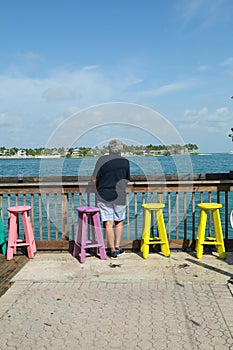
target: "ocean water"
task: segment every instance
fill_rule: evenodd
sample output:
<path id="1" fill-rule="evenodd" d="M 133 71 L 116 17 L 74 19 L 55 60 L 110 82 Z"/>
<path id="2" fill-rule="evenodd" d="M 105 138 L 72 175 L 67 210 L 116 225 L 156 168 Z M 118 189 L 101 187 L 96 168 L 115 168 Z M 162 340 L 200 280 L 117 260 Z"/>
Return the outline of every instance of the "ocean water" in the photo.
<path id="1" fill-rule="evenodd" d="M 214 153 L 216 154 L 183 156 L 139 157 L 128 157 L 130 164 L 131 174 L 173 174 L 220 173 L 226 173 L 233 170 L 233 154 L 223 153 Z M 36 159 L 32 158 L 12 159 L 6 159 L 0 158 L 0 176 L 4 177 L 21 175 L 22 176 L 53 176 L 57 175 L 78 176 L 88 176 L 92 174 L 97 158 L 78 158 L 74 159 L 60 158 L 54 158 Z"/>

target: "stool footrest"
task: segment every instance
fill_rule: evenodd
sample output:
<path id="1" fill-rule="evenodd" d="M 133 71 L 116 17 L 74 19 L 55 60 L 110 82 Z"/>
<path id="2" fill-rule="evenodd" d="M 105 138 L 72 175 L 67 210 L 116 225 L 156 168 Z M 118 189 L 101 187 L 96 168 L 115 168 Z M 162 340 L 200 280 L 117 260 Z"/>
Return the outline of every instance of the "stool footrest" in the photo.
<path id="1" fill-rule="evenodd" d="M 15 247 L 26 246 L 30 246 L 30 244 L 25 242 L 21 242 L 21 243 L 10 244 L 9 247 Z"/>
<path id="2" fill-rule="evenodd" d="M 205 241 L 204 240 L 203 245 L 213 245 L 218 246 L 216 245 L 220 246 L 223 244 L 216 241 Z"/>
<path id="3" fill-rule="evenodd" d="M 101 244 L 97 244 L 99 243 L 94 244 L 88 243 L 86 241 L 86 245 L 84 246 L 80 243 L 74 243 L 77 245 L 81 247 L 82 245 L 83 249 L 86 249 L 98 247 L 103 247 L 103 245 Z"/>
<path id="4" fill-rule="evenodd" d="M 159 239 L 151 239 L 146 243 L 151 244 L 165 244 L 168 242 L 162 241 Z"/>

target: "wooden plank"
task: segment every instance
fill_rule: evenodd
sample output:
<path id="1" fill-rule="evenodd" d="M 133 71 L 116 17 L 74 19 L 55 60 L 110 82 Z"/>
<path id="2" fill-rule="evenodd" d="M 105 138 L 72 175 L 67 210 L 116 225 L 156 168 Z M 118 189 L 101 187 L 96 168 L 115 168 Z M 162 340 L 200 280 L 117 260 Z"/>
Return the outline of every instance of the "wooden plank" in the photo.
<path id="1" fill-rule="evenodd" d="M 62 227 L 62 240 L 67 240 L 68 238 L 68 195 L 66 194 L 62 194 Z"/>
<path id="2" fill-rule="evenodd" d="M 57 241 L 46 241 L 40 240 L 42 241 L 36 241 L 36 246 L 38 251 L 41 250 L 69 250 L 73 243 L 72 242 L 72 241 L 65 240 Z"/>

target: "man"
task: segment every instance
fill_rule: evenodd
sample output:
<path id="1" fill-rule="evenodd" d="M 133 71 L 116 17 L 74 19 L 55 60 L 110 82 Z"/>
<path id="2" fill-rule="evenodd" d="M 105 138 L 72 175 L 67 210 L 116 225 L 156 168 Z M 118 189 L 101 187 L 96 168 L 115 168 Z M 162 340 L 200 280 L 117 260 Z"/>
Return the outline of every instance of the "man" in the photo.
<path id="1" fill-rule="evenodd" d="M 110 140 L 108 147 L 110 153 L 99 158 L 97 162 L 93 173 L 92 180 L 96 184 L 97 194 L 97 204 L 100 210 L 101 218 L 103 222 L 109 246 L 108 254 L 112 259 L 116 259 L 118 255 L 124 253 L 124 250 L 120 246 L 121 239 L 123 231 L 123 224 L 126 212 L 126 191 L 125 191 L 127 183 L 130 179 L 130 172 L 129 161 L 121 156 L 121 153 L 123 149 L 123 143 L 117 139 Z"/>

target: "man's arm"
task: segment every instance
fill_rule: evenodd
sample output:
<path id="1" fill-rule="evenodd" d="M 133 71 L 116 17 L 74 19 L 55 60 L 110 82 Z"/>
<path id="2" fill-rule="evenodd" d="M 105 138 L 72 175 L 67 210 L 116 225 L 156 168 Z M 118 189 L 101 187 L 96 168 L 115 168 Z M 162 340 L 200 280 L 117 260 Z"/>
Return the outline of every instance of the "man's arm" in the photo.
<path id="1" fill-rule="evenodd" d="M 100 160 L 101 162 L 101 158 L 100 157 L 97 161 L 93 172 L 92 175 L 91 179 L 93 183 L 97 185 L 98 181 L 99 173 L 101 165 Z"/>
<path id="2" fill-rule="evenodd" d="M 97 178 L 93 176 L 92 177 L 91 179 L 93 183 L 97 184 Z"/>

